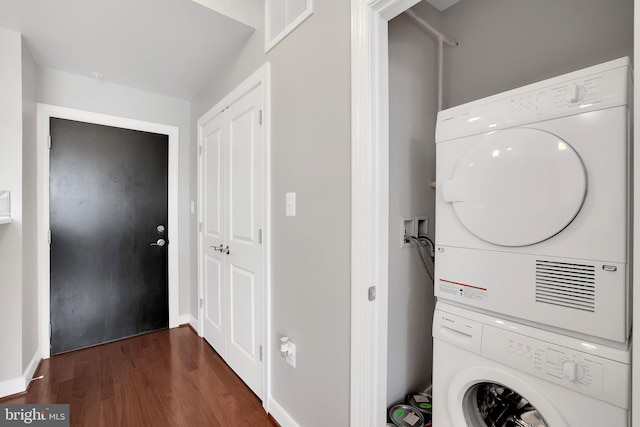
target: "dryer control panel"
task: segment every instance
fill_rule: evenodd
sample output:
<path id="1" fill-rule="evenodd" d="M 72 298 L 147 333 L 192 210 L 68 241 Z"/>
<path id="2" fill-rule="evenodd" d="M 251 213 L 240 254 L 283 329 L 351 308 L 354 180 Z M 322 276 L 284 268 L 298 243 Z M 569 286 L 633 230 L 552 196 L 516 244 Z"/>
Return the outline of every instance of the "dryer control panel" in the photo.
<path id="1" fill-rule="evenodd" d="M 524 124 L 623 105 L 627 105 L 631 86 L 630 77 L 630 63 L 628 58 L 623 58 L 549 79 L 438 112 L 436 131 L 436 143 L 466 136 L 489 132 Z"/>
<path id="2" fill-rule="evenodd" d="M 630 365 L 607 359 L 591 354 L 526 336 L 485 325 L 483 329 L 482 349 L 481 354 L 486 357 L 514 368 L 582 393 L 616 405 L 623 408 L 629 408 Z M 584 343 L 585 349 L 596 348 L 593 344 Z"/>

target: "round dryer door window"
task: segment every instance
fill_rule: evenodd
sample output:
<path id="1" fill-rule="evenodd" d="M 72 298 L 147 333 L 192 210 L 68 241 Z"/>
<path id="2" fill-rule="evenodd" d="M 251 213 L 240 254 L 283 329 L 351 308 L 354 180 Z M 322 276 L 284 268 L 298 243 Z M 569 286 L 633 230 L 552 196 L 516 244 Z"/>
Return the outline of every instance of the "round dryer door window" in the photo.
<path id="1" fill-rule="evenodd" d="M 569 143 L 550 133 L 528 128 L 516 128 L 475 136 L 475 142 L 459 161 L 450 180 L 443 184 L 442 195 L 445 201 L 451 203 L 459 219 L 468 230 L 481 239 L 493 244 L 510 247 L 530 245 L 546 240 L 563 230 L 576 217 L 582 206 L 587 192 L 587 173 L 581 158 Z"/>
<path id="2" fill-rule="evenodd" d="M 495 383 L 480 383 L 475 385 L 467 391 L 463 399 L 463 411 L 465 419 L 470 427 L 549 427 L 543 415 L 522 396 L 509 388 Z"/>

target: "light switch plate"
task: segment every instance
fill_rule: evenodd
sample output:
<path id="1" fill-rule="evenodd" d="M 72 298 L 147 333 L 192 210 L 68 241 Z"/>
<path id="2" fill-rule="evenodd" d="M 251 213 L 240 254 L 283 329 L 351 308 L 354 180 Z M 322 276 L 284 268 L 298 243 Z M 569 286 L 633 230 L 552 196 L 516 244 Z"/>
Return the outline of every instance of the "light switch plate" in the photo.
<path id="1" fill-rule="evenodd" d="M 294 192 L 292 193 L 286 193 L 286 216 L 296 217 L 296 193 Z"/>

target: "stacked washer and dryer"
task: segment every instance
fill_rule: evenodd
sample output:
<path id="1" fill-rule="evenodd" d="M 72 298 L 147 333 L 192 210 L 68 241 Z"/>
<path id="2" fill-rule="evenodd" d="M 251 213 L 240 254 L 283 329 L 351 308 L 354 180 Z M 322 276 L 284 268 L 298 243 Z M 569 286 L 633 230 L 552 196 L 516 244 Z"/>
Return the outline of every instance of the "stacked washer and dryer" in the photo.
<path id="1" fill-rule="evenodd" d="M 631 73 L 629 58 L 622 58 L 439 112 L 436 130 L 436 247 L 435 292 L 437 300 L 434 318 L 433 425 L 437 427 L 553 427 L 628 426 L 630 417 L 630 363 L 631 301 L 630 297 L 631 179 L 630 111 Z"/>

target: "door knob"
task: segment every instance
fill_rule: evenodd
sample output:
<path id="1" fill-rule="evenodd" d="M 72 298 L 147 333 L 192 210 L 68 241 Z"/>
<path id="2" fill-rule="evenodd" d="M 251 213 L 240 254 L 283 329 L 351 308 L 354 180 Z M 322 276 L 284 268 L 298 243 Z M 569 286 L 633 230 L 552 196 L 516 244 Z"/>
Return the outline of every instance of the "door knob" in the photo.
<path id="1" fill-rule="evenodd" d="M 221 243 L 219 247 L 215 246 L 210 246 L 210 248 L 212 248 L 216 251 L 218 251 L 222 253 L 224 249 L 223 250 L 223 246 Z"/>
<path id="2" fill-rule="evenodd" d="M 229 254 L 230 252 L 229 246 L 227 244 L 226 248 L 223 248 L 225 249 L 220 251 L 223 252 L 224 250 L 224 253 Z"/>
<path id="3" fill-rule="evenodd" d="M 151 243 L 150 246 L 159 246 L 161 247 L 166 245 L 166 242 L 163 238 L 159 239 L 155 242 Z"/>

